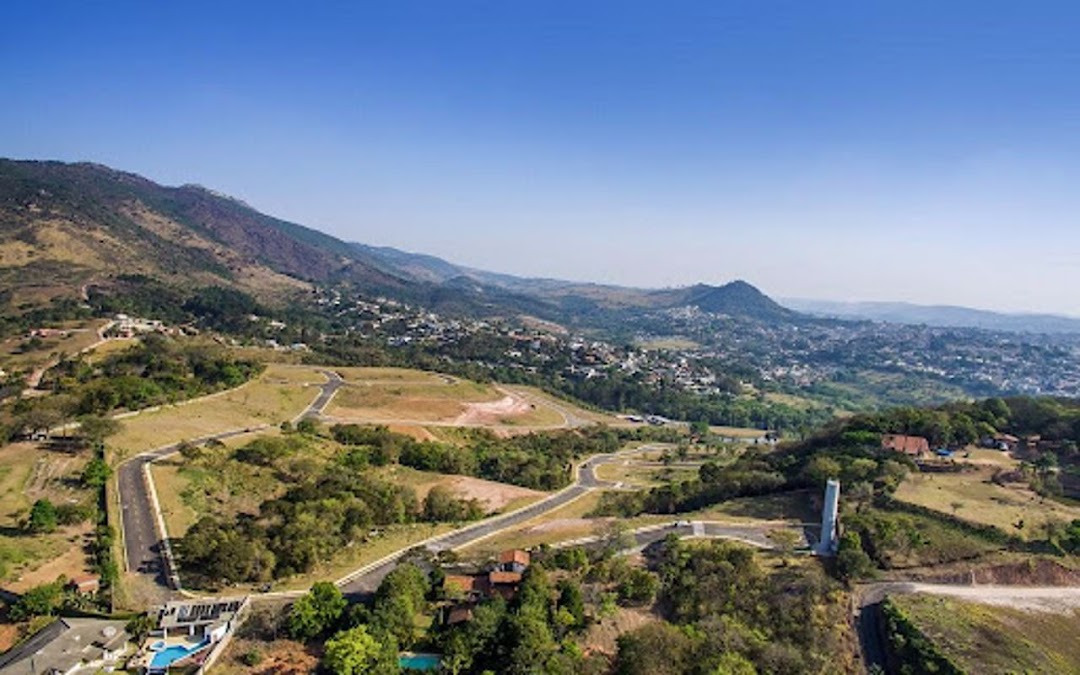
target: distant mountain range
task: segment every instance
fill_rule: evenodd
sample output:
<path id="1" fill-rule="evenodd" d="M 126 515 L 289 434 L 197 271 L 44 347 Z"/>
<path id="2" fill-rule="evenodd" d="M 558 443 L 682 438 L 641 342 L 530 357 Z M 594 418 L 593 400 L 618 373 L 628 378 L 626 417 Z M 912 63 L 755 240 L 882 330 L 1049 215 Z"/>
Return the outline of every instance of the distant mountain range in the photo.
<path id="1" fill-rule="evenodd" d="M 882 322 L 947 327 L 960 327 L 1002 331 L 1053 334 L 1080 333 L 1080 319 L 1050 314 L 1014 314 L 943 305 L 922 305 L 898 302 L 841 302 L 788 298 L 780 301 L 784 306 L 797 311 L 816 316 L 852 320 L 866 320 Z"/>
<path id="2" fill-rule="evenodd" d="M 89 289 L 121 288 L 140 278 L 150 278 L 179 288 L 214 285 L 236 288 L 266 300 L 282 301 L 302 294 L 314 284 L 346 284 L 365 294 L 391 297 L 442 311 L 487 315 L 529 315 L 566 324 L 598 325 L 619 312 L 696 306 L 704 311 L 769 321 L 796 320 L 800 315 L 779 305 L 746 282 L 655 290 L 517 277 L 458 266 L 435 257 L 387 248 L 347 243 L 319 231 L 262 214 L 241 201 L 200 186 L 166 187 L 137 175 L 90 163 L 0 160 L 0 308 L 10 313 L 59 297 L 73 297 Z"/>

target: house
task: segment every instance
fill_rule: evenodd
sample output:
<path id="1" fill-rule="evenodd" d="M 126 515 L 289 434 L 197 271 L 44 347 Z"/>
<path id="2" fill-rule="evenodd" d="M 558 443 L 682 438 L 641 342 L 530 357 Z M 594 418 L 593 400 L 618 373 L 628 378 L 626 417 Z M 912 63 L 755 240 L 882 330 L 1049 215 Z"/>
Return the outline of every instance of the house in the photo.
<path id="1" fill-rule="evenodd" d="M 28 639 L 0 657 L 0 673 L 35 675 L 46 673 L 61 673 L 65 675 L 92 675 L 100 672 L 121 669 L 128 652 L 130 636 L 125 629 L 126 621 L 79 618 L 62 618 L 54 621 Z"/>
<path id="2" fill-rule="evenodd" d="M 511 599 L 516 595 L 522 581 L 524 572 L 531 564 L 531 556 L 527 551 L 516 549 L 501 552 L 496 566 L 485 574 L 463 575 L 448 575 L 444 577 L 443 588 L 449 598 L 463 601 L 456 608 L 473 605 L 483 599 L 493 597 L 497 595 L 507 600 Z M 461 618 L 462 614 L 457 614 L 456 617 Z M 448 614 L 447 622 L 451 621 Z"/>
<path id="3" fill-rule="evenodd" d="M 91 595 L 97 593 L 100 589 L 100 577 L 95 575 L 84 575 L 74 577 L 68 581 L 67 586 L 68 589 L 81 595 Z"/>
<path id="4" fill-rule="evenodd" d="M 922 457 L 930 453 L 930 447 L 927 439 L 922 437 L 893 434 L 886 434 L 882 436 L 882 448 L 904 454 L 913 457 Z"/>
<path id="5" fill-rule="evenodd" d="M 1013 452 L 1019 447 L 1019 438 L 1012 435 L 999 433 L 992 437 L 991 442 L 991 446 L 1003 451 Z"/>
<path id="6" fill-rule="evenodd" d="M 527 551 L 516 549 L 501 552 L 499 558 L 499 566 L 502 571 L 521 573 L 530 565 L 531 557 Z"/>

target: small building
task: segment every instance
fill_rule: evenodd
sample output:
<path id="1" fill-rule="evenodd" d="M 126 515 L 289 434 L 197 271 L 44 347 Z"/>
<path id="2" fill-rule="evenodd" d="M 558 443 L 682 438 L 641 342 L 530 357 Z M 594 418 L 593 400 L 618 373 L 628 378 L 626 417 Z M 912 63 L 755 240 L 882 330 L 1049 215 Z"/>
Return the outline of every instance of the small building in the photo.
<path id="1" fill-rule="evenodd" d="M 531 555 L 526 551 L 518 549 L 502 551 L 499 557 L 499 566 L 502 571 L 511 572 L 522 573 L 527 569 L 531 561 Z"/>
<path id="2" fill-rule="evenodd" d="M 999 433 L 983 439 L 983 444 L 985 447 L 997 449 L 1002 451 L 1013 452 L 1019 447 L 1020 439 L 1013 435 Z"/>
<path id="3" fill-rule="evenodd" d="M 100 577 L 95 575 L 84 575 L 74 577 L 68 581 L 67 586 L 68 589 L 81 595 L 91 595 L 97 593 L 100 589 Z"/>
<path id="4" fill-rule="evenodd" d="M 128 654 L 130 636 L 125 629 L 126 621 L 80 618 L 62 618 L 56 620 L 8 652 L 0 656 L 0 673 L 7 675 L 36 675 L 58 673 L 65 675 L 93 675 L 100 672 L 121 669 Z"/>
<path id="5" fill-rule="evenodd" d="M 159 626 L 163 638 L 178 634 L 197 637 L 207 637 L 216 642 L 234 628 L 249 605 L 247 598 L 237 599 L 179 601 L 168 602 L 161 610 L 159 617 Z"/>
<path id="6" fill-rule="evenodd" d="M 891 450 L 912 457 L 921 457 L 929 454 L 930 448 L 928 440 L 924 437 L 893 434 L 886 434 L 882 436 L 882 449 Z"/>

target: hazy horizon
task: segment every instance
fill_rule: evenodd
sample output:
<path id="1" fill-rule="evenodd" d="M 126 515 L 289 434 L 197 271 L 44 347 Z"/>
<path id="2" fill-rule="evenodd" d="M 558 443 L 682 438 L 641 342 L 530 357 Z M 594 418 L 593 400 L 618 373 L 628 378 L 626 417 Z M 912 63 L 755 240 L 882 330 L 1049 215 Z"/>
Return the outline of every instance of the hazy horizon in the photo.
<path id="1" fill-rule="evenodd" d="M 435 255 L 455 263 L 510 274 L 646 287 L 680 286 L 745 279 L 773 297 L 899 302 L 1079 316 L 1080 301 L 1071 290 L 1080 279 L 1080 161 L 1080 85 L 1074 76 L 1080 61 L 1072 29 L 1080 8 L 1061 2 L 1031 8 L 998 1 L 873 7 L 860 3 L 690 3 L 664 8 L 652 3 L 554 3 L 522 7 L 485 3 L 300 6 L 60 2 L 12 6 L 0 31 L 0 82 L 11 95 L 0 110 L 0 156 L 98 162 L 167 184 L 196 183 L 241 198 L 260 210 L 353 241 Z"/>

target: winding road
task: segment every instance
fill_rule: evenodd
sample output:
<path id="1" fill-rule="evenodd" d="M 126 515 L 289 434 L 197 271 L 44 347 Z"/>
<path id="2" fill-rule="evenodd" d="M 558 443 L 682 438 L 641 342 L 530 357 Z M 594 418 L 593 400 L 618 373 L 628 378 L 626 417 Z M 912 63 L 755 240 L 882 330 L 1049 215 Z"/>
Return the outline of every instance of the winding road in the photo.
<path id="1" fill-rule="evenodd" d="M 150 464 L 178 452 L 183 443 L 173 443 L 137 455 L 120 464 L 116 472 L 121 508 L 121 524 L 126 570 L 143 577 L 151 583 L 143 584 L 144 589 L 155 589 L 154 599 L 164 601 L 181 588 L 175 573 L 164 524 L 150 472 Z M 320 393 L 293 421 L 319 415 L 344 382 L 339 374 L 329 370 L 320 370 L 328 380 L 320 386 Z M 198 445 L 213 440 L 221 441 L 264 430 L 270 425 L 262 425 L 208 435 L 187 442 Z"/>
<path id="2" fill-rule="evenodd" d="M 164 522 L 149 469 L 152 463 L 179 452 L 181 444 L 175 443 L 136 455 L 119 466 L 118 477 L 126 570 L 143 577 L 145 589 L 153 589 L 151 601 L 162 602 L 184 591 L 176 574 Z M 562 507 L 596 489 L 616 489 L 620 484 L 598 478 L 596 468 L 610 462 L 621 461 L 628 455 L 658 449 L 652 445 L 634 449 L 591 456 L 573 468 L 574 479 L 571 485 L 541 500 L 511 512 L 498 515 L 412 545 L 362 567 L 336 582 L 347 596 L 358 597 L 372 593 L 385 577 L 409 551 L 421 546 L 433 551 L 457 549 L 497 534 Z M 639 548 L 660 540 L 668 535 L 729 538 L 764 547 L 771 546 L 766 534 L 776 526 L 733 525 L 723 523 L 679 521 L 646 527 L 629 533 Z M 328 380 L 320 386 L 320 392 L 312 402 L 294 421 L 320 416 L 344 382 L 338 373 L 328 370 L 320 370 Z M 214 434 L 189 441 L 196 444 L 235 437 L 267 429 L 268 424 Z M 280 598 L 300 595 L 303 591 L 266 593 L 254 598 Z M 569 426 L 582 426 L 590 422 L 564 413 Z"/>

